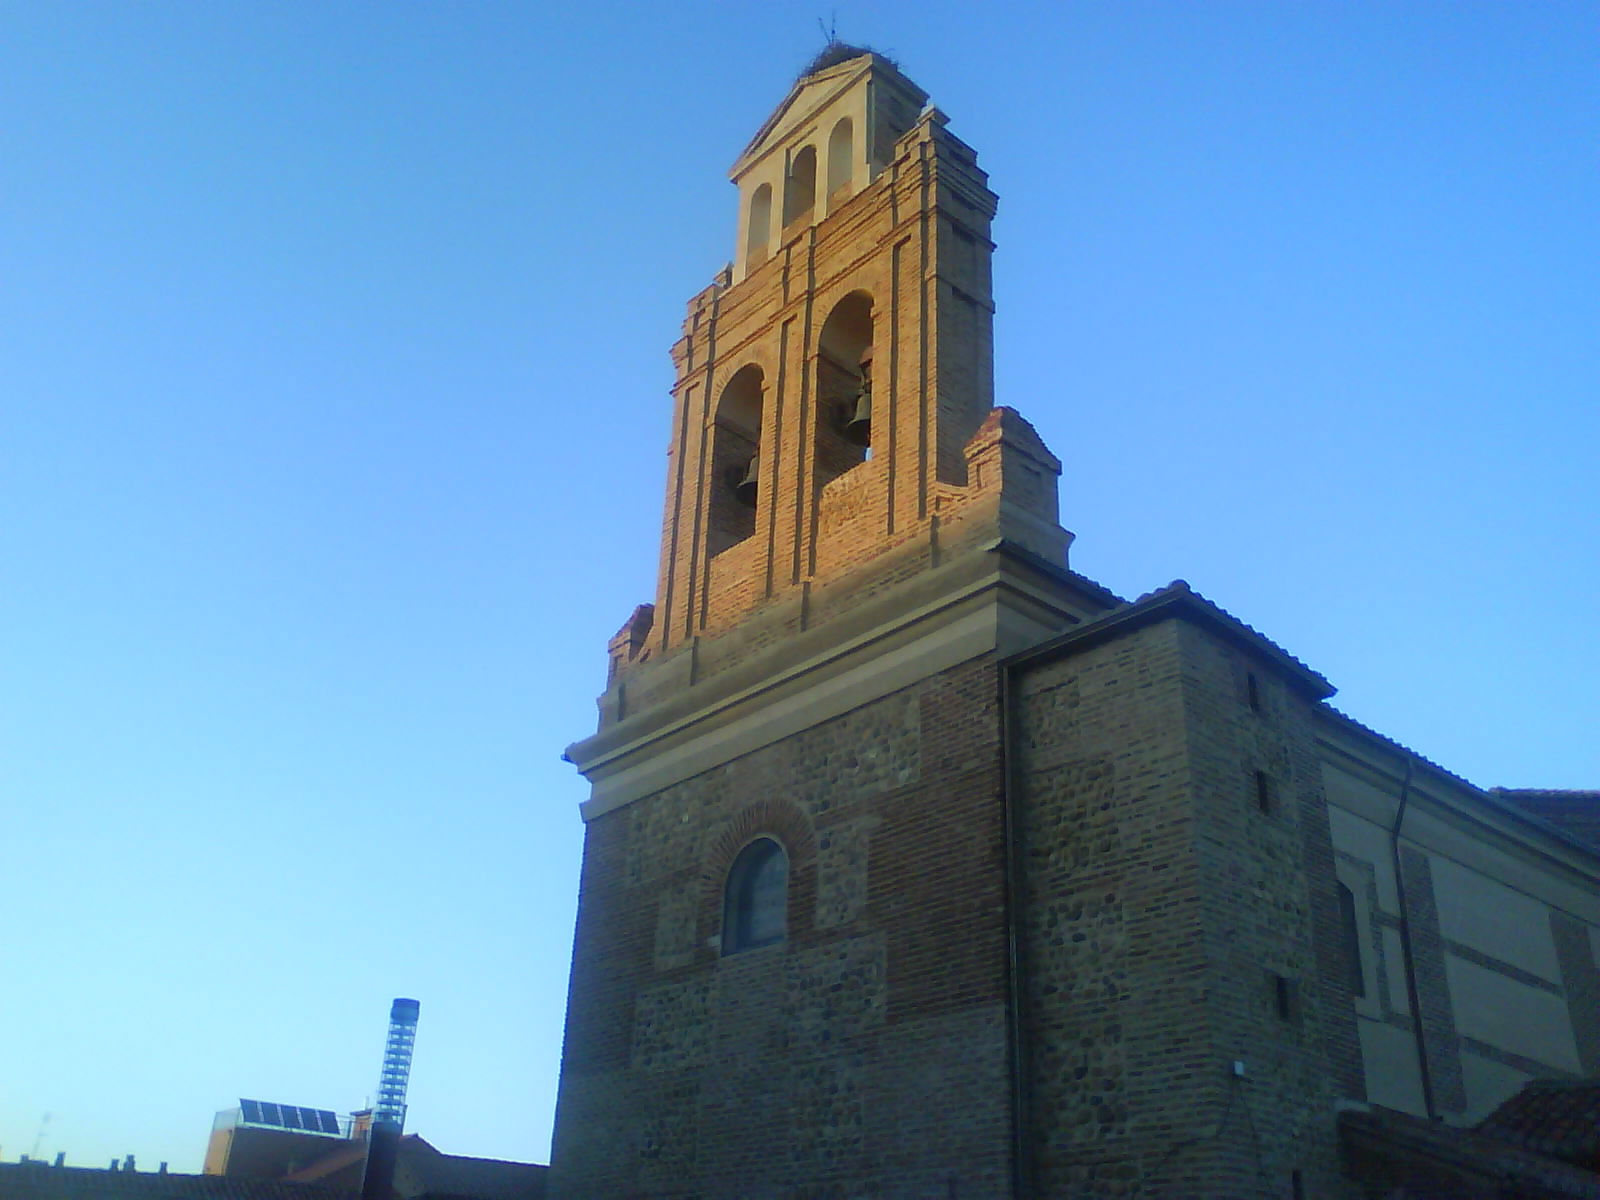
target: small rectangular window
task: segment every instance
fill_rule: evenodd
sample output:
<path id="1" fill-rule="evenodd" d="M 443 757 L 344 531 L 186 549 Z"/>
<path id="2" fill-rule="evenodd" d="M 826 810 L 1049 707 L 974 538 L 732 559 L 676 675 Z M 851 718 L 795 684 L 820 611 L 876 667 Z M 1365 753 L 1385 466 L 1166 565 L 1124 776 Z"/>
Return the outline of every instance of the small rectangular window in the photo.
<path id="1" fill-rule="evenodd" d="M 1271 998 L 1275 1014 L 1281 1020 L 1287 1022 L 1297 1022 L 1299 1018 L 1299 1001 L 1297 984 L 1289 978 L 1275 973 L 1269 973 Z"/>
<path id="2" fill-rule="evenodd" d="M 1306 1195 L 1303 1172 L 1298 1169 L 1291 1171 L 1291 1192 L 1292 1200 L 1305 1200 Z"/>
<path id="3" fill-rule="evenodd" d="M 1264 771 L 1257 770 L 1254 776 L 1256 801 L 1260 812 L 1270 814 L 1275 810 L 1276 806 L 1275 788 L 1271 777 Z"/>
<path id="4" fill-rule="evenodd" d="M 1255 672 L 1247 672 L 1246 681 L 1247 698 L 1249 707 L 1252 711 L 1258 713 L 1262 711 L 1262 700 L 1259 680 Z"/>

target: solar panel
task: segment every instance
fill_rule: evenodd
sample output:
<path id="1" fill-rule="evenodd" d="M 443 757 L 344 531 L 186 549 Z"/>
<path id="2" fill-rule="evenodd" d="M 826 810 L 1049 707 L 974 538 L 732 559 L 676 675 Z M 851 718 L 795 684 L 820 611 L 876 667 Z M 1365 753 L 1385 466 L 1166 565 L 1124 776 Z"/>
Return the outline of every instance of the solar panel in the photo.
<path id="1" fill-rule="evenodd" d="M 338 1117 L 332 1110 L 324 1110 L 245 1099 L 240 1100 L 241 1119 L 244 1123 L 337 1136 L 341 1133 Z"/>

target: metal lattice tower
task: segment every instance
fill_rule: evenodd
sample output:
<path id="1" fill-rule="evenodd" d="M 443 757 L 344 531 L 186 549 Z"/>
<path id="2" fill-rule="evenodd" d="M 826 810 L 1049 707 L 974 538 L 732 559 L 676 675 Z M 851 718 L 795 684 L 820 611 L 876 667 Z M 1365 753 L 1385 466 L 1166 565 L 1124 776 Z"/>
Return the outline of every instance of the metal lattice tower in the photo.
<path id="1" fill-rule="evenodd" d="M 374 1110 L 374 1120 L 391 1122 L 398 1128 L 403 1128 L 406 1107 L 405 1098 L 420 1008 L 419 1001 L 397 997 L 392 1004 L 388 1031 Z"/>

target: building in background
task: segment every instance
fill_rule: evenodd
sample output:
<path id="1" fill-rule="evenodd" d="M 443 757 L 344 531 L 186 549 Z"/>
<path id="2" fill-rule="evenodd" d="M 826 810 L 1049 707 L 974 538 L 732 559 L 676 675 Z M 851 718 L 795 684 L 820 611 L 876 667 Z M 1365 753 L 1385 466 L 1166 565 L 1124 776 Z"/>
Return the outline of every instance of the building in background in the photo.
<path id="1" fill-rule="evenodd" d="M 273 1176 L 253 1174 L 173 1174 L 164 1170 L 137 1172 L 131 1160 L 102 1169 L 66 1166 L 60 1158 L 53 1164 L 38 1162 L 0 1163 L 0 1196 L 7 1200 L 356 1200 L 361 1194 L 367 1147 L 364 1140 L 350 1140 L 324 1146 L 323 1156 L 294 1171 Z M 396 1200 L 543 1200 L 545 1166 L 444 1154 L 415 1134 L 401 1137 L 390 1195 Z"/>
<path id="2" fill-rule="evenodd" d="M 365 1112 L 341 1120 L 333 1111 L 242 1099 L 238 1107 L 219 1112 L 214 1120 L 202 1168 L 204 1174 L 241 1178 L 278 1179 L 327 1155 L 354 1137 L 364 1138 Z"/>
<path id="3" fill-rule="evenodd" d="M 137 1171 L 133 1155 L 104 1169 L 68 1167 L 62 1154 L 51 1164 L 26 1160 L 13 1164 L 0 1163 L 0 1198 L 7 1200 L 355 1200 L 362 1196 L 372 1125 L 372 1110 L 361 1110 L 344 1119 L 330 1111 L 242 1099 L 239 1106 L 216 1114 L 201 1176 L 169 1173 L 164 1162 L 156 1171 Z M 542 1200 L 546 1166 L 444 1154 L 416 1134 L 398 1138 L 392 1179 L 383 1193 L 397 1200 Z"/>
<path id="4" fill-rule="evenodd" d="M 238 1107 L 217 1113 L 205 1159 L 204 1174 L 235 1180 L 263 1181 L 310 1189 L 304 1200 L 314 1200 L 318 1192 L 347 1197 L 363 1195 L 374 1126 L 374 1109 L 363 1109 L 341 1119 L 332 1111 L 244 1099 Z M 398 1121 L 395 1128 L 392 1177 L 381 1191 L 400 1200 L 535 1200 L 543 1195 L 544 1165 L 445 1154 L 417 1135 L 399 1136 Z M 389 1108 L 391 1113 L 404 1110 L 403 1086 Z M 168 1176 L 173 1181 L 194 1177 Z"/>
<path id="5" fill-rule="evenodd" d="M 395 1200 L 539 1200 L 544 1196 L 545 1165 L 444 1154 L 421 1137 L 410 1133 L 399 1138 L 391 1189 Z M 358 1194 L 363 1190 L 364 1147 L 332 1154 L 285 1177 L 291 1181 Z"/>
<path id="6" fill-rule="evenodd" d="M 613 638 L 599 730 L 567 753 L 592 784 L 551 1176 L 552 1197 L 1360 1196 L 1364 1186 L 1426 1188 L 1439 1137 L 1459 1150 L 1459 1179 L 1473 1178 L 1476 1125 L 1534 1081 L 1600 1075 L 1600 852 L 1555 809 L 1593 801 L 1484 791 L 1332 709 L 1325 677 L 1179 581 L 1130 602 L 1071 570 L 1056 504 L 1060 462 L 1016 411 L 993 405 L 990 223 L 997 201 L 975 156 L 918 87 L 881 55 L 835 45 L 802 76 L 732 167 L 741 209 L 733 263 L 693 300 L 673 355 L 677 369 L 657 596 Z"/>

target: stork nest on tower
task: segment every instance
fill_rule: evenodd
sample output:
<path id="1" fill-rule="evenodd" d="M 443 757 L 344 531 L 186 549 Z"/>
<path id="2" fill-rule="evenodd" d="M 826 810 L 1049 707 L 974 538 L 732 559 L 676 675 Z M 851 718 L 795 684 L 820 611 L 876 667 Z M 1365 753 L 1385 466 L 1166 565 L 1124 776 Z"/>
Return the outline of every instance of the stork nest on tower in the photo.
<path id="1" fill-rule="evenodd" d="M 800 71 L 798 78 L 802 79 L 821 72 L 839 64 L 864 55 L 875 55 L 892 66 L 899 66 L 892 59 L 880 52 L 869 47 L 855 45 L 833 39 Z"/>

